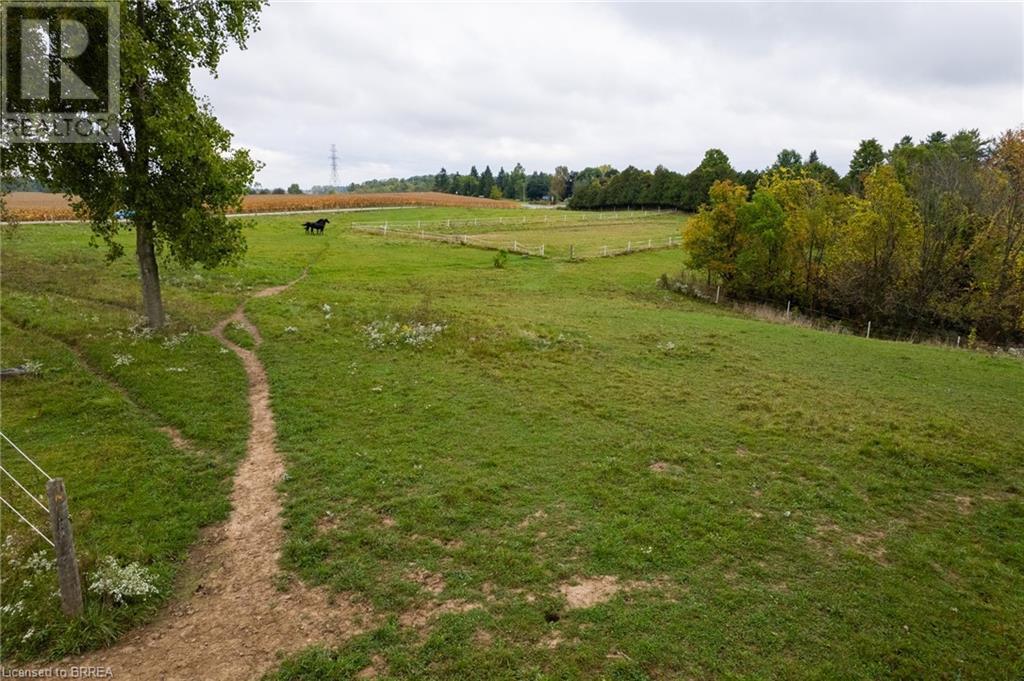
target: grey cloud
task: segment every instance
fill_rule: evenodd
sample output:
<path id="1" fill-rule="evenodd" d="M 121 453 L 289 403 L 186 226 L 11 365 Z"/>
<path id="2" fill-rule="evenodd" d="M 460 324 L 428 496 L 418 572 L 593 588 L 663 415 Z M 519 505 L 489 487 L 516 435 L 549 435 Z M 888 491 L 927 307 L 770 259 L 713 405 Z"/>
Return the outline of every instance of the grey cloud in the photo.
<path id="1" fill-rule="evenodd" d="M 823 159 L 843 171 L 859 138 L 876 136 L 887 145 L 907 133 L 920 137 L 935 129 L 978 127 L 987 135 L 1024 121 L 1020 67 L 1021 26 L 1003 6 L 984 7 L 976 13 L 945 5 L 850 5 L 837 8 L 805 5 L 358 5 L 273 3 L 265 12 L 263 27 L 244 52 L 233 51 L 223 59 L 219 80 L 196 74 L 197 89 L 208 95 L 220 119 L 236 134 L 236 142 L 264 154 L 267 165 L 259 177 L 267 185 L 327 183 L 326 154 L 331 143 L 338 144 L 343 181 L 434 172 L 441 166 L 465 172 L 469 164 L 550 169 L 557 163 L 578 167 L 605 162 L 651 167 L 660 163 L 682 171 L 694 167 L 708 146 L 724 148 L 738 167 L 764 167 L 781 147 L 817 148 Z M 945 39 L 960 33 L 955 48 Z"/>

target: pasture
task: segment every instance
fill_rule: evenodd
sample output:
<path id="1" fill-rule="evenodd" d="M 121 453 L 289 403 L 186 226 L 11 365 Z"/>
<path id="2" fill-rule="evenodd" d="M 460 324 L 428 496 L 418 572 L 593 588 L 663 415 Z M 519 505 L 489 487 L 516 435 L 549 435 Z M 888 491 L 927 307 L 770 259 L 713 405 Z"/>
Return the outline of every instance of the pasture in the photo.
<path id="1" fill-rule="evenodd" d="M 202 529 L 228 518 L 232 474 L 247 450 L 246 376 L 238 359 L 205 333 L 257 290 L 305 277 L 277 295 L 248 300 L 244 312 L 263 337 L 256 351 L 266 370 L 285 473 L 279 487 L 284 515 L 283 593 L 301 581 L 362 605 L 371 614 L 365 627 L 286 657 L 270 675 L 283 679 L 348 678 L 371 671 L 381 678 L 1019 678 L 1024 671 L 1024 365 L 1018 360 L 944 348 L 878 341 L 756 321 L 655 288 L 656 279 L 683 266 L 679 248 L 581 262 L 512 256 L 501 270 L 485 250 L 353 232 L 351 223 L 520 216 L 531 212 L 414 207 L 403 210 L 331 215 L 324 237 L 305 235 L 296 217 L 261 217 L 247 234 L 249 253 L 238 266 L 210 271 L 163 267 L 164 291 L 172 328 L 158 335 L 141 334 L 136 323 L 137 281 L 131 258 L 106 266 L 82 225 L 27 225 L 3 236 L 3 365 L 39 362 L 37 375 L 3 383 L 4 431 L 68 484 L 79 551 L 86 575 L 108 554 L 152 569 L 158 597 L 121 607 L 89 597 L 85 619 L 70 625 L 60 615 L 47 574 L 26 566 L 29 555 L 45 547 L 5 512 L 3 658 L 55 658 L 105 645 L 192 592 L 184 561 Z M 676 235 L 684 218 L 675 214 L 588 228 L 551 224 L 480 232 L 564 247 Z M 225 332 L 236 344 L 257 347 L 240 325 Z M 164 426 L 176 428 L 193 446 L 176 449 Z"/>
<path id="2" fill-rule="evenodd" d="M 444 241 L 447 236 L 453 241 L 486 248 L 565 259 L 585 259 L 618 255 L 640 250 L 680 246 L 682 226 L 690 216 L 676 212 L 620 211 L 597 212 L 524 211 L 481 218 L 476 216 L 442 220 L 406 220 L 390 221 L 385 218 L 367 222 L 353 222 L 353 228 L 392 238 L 418 238 Z"/>

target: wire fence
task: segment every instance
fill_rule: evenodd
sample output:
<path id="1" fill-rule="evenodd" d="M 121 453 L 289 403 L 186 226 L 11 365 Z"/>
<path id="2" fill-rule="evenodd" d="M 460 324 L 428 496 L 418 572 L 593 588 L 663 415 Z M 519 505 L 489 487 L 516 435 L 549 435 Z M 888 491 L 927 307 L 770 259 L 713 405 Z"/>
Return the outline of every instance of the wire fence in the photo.
<path id="1" fill-rule="evenodd" d="M 4 465 L 2 454 L 4 448 L 0 446 L 0 473 L 15 484 L 16 489 L 26 496 L 49 518 L 50 508 L 40 500 L 40 496 L 32 492 L 29 488 L 32 484 L 26 485 L 13 474 L 8 466 Z M 0 490 L 0 501 L 24 523 L 52 547 L 54 547 L 54 542 L 31 519 L 31 514 L 22 513 L 15 504 L 15 499 L 21 499 L 21 496 L 5 496 L 2 490 Z M 4 433 L 0 432 L 0 437 L 49 482 L 54 479 Z"/>

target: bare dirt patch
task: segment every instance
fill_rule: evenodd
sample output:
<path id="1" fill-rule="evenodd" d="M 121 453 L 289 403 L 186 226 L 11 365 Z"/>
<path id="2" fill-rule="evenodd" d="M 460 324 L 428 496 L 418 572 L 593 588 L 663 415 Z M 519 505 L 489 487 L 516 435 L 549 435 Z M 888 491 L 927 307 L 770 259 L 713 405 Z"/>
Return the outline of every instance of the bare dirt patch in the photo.
<path id="1" fill-rule="evenodd" d="M 538 647 L 549 649 L 554 649 L 564 642 L 564 637 L 561 631 L 554 629 L 543 636 L 538 642 Z"/>
<path id="2" fill-rule="evenodd" d="M 816 535 L 808 538 L 809 542 L 817 549 L 825 553 L 831 558 L 835 556 L 835 549 L 836 545 L 845 547 L 870 558 L 881 565 L 888 565 L 884 543 L 888 533 L 882 530 L 870 530 L 859 533 L 849 532 L 830 520 L 817 525 L 815 529 Z"/>
<path id="3" fill-rule="evenodd" d="M 335 530 L 340 524 L 340 520 L 338 516 L 332 512 L 328 512 L 316 521 L 316 528 L 319 533 L 323 534 Z"/>
<path id="4" fill-rule="evenodd" d="M 650 464 L 649 469 L 653 472 L 663 474 L 679 474 L 683 472 L 683 468 L 679 465 L 663 461 L 657 461 Z"/>
<path id="5" fill-rule="evenodd" d="M 956 496 L 954 500 L 957 506 L 958 511 L 963 515 L 969 515 L 973 509 L 973 499 L 969 496 Z"/>
<path id="6" fill-rule="evenodd" d="M 417 568 L 406 573 L 405 578 L 418 584 L 428 592 L 436 595 L 441 593 L 445 587 L 445 581 L 441 574 L 431 572 L 425 569 Z"/>
<path id="7" fill-rule="evenodd" d="M 289 654 L 314 644 L 337 644 L 366 629 L 375 620 L 368 607 L 344 596 L 335 596 L 293 580 L 286 592 L 277 589 L 278 566 L 284 534 L 276 488 L 284 473 L 283 461 L 275 446 L 276 433 L 267 375 L 255 353 L 231 342 L 223 334 L 226 324 L 237 321 L 247 328 L 258 345 L 260 338 L 240 308 L 214 328 L 212 335 L 241 358 L 248 378 L 251 427 L 246 456 L 236 472 L 231 498 L 233 511 L 227 523 L 204 532 L 202 540 L 192 551 L 179 587 L 179 598 L 157 620 L 129 635 L 114 647 L 62 662 L 68 665 L 110 667 L 116 678 L 217 680 L 257 678 L 277 664 L 277 653 Z"/>
<path id="8" fill-rule="evenodd" d="M 197 451 L 197 448 L 188 440 L 175 428 L 171 426 L 164 426 L 157 429 L 159 430 L 168 436 L 174 446 L 179 449 L 189 451 Z"/>
<path id="9" fill-rule="evenodd" d="M 421 629 L 438 617 L 446 614 L 463 613 L 482 607 L 478 604 L 458 599 L 446 601 L 432 601 L 420 607 L 404 612 L 399 617 L 399 623 L 403 626 L 412 628 Z"/>
<path id="10" fill-rule="evenodd" d="M 559 585 L 558 590 L 565 599 L 569 609 L 589 608 L 609 600 L 624 589 L 631 588 L 631 584 L 623 583 L 615 576 L 601 576 L 597 577 L 577 577 L 569 583 Z"/>
<path id="11" fill-rule="evenodd" d="M 538 521 L 542 520 L 547 517 L 547 513 L 542 509 L 529 515 L 520 522 L 516 528 L 523 529 Z"/>

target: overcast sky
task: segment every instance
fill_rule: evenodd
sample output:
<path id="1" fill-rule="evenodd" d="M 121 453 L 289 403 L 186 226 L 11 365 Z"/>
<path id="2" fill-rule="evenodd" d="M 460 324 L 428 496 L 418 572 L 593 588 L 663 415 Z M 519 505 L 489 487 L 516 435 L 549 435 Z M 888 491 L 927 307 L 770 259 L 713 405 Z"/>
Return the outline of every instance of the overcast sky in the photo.
<path id="1" fill-rule="evenodd" d="M 605 163 L 690 171 L 710 146 L 723 149 L 738 169 L 766 167 L 782 147 L 796 148 L 805 156 L 813 149 L 843 175 L 858 140 L 875 136 L 887 147 L 906 133 L 920 139 L 931 131 L 978 127 L 987 137 L 1024 122 L 1024 4 L 618 4 L 388 5 L 274 2 L 263 11 L 262 27 L 244 51 L 233 50 L 223 59 L 218 80 L 196 74 L 197 90 L 208 96 L 218 117 L 266 166 L 257 178 L 266 186 L 329 184 L 329 145 L 338 145 L 340 182 L 458 170 L 523 163 L 529 170 L 551 170 L 562 163 L 574 169 Z"/>

